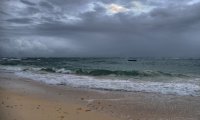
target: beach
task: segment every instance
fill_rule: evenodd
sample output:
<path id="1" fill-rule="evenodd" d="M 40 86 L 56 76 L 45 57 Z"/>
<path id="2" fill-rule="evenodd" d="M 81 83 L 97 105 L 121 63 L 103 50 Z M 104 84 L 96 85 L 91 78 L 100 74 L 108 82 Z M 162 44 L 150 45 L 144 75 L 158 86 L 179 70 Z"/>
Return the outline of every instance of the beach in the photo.
<path id="1" fill-rule="evenodd" d="M 200 102 L 199 104 L 200 97 L 190 96 L 186 96 L 168 95 L 138 92 L 109 91 L 98 90 L 94 90 L 82 88 L 75 88 L 67 86 L 59 85 L 47 85 L 43 83 L 33 81 L 29 79 L 16 76 L 12 73 L 3 71 L 1 71 L 0 78 L 0 87 L 1 103 L 0 107 L 2 120 L 30 120 L 34 119 L 41 120 L 87 120 L 89 119 L 94 120 L 199 120 L 200 118 Z"/>
<path id="2" fill-rule="evenodd" d="M 0 0 L 0 91 L 0 120 L 200 120 L 200 21 L 200 0 L 91 0 Z"/>
<path id="3" fill-rule="evenodd" d="M 59 98 L 57 95 L 45 95 L 44 91 L 42 90 L 46 90 L 48 89 L 43 89 L 41 85 L 33 84 L 27 84 L 22 82 L 10 80 L 1 76 L 1 87 L 0 92 L 1 100 L 0 98 L 1 103 L 0 110 L 1 110 L 0 119 L 3 120 L 57 120 L 86 120 L 91 119 L 100 120 L 104 119 L 105 120 L 116 120 L 116 118 L 112 117 L 112 116 L 101 113 L 96 112 L 81 104 L 75 102 L 69 101 L 64 101 L 67 99 L 62 99 L 62 97 Z M 62 96 L 61 93 L 58 95 Z M 24 86 L 26 87 L 21 87 Z M 30 89 L 25 89 L 28 88 Z"/>

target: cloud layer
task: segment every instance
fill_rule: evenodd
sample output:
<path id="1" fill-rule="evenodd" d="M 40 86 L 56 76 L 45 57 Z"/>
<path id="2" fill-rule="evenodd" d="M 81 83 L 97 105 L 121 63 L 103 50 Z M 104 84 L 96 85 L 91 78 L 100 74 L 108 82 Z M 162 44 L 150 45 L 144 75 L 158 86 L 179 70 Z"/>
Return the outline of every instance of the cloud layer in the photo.
<path id="1" fill-rule="evenodd" d="M 75 0 L 22 0 L 1 0 L 0 11 L 0 56 L 31 57 L 37 57 L 41 56 L 46 57 L 54 56 L 58 57 L 77 56 L 107 56 L 148 56 L 181 57 L 200 57 L 200 13 L 200 0 L 181 0 L 139 0 Z"/>

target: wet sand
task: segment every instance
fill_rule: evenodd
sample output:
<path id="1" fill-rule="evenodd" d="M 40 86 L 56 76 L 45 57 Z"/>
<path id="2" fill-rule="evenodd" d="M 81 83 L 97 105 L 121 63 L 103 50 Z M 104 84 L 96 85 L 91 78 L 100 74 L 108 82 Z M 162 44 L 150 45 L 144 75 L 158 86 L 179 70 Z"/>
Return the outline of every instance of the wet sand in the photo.
<path id="1" fill-rule="evenodd" d="M 185 120 L 200 120 L 200 97 L 188 96 L 165 95 L 148 93 L 136 92 L 109 91 L 95 90 L 80 88 L 74 88 L 66 86 L 58 85 L 47 85 L 24 78 L 20 78 L 16 76 L 12 73 L 1 72 L 0 73 L 0 120 L 119 120 Z"/>

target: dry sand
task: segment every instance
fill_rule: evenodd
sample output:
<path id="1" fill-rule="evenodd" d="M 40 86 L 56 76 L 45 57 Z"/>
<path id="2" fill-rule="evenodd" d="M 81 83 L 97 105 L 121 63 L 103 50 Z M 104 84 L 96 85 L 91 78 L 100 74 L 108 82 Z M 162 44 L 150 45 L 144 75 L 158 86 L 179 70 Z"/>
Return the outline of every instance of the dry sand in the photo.
<path id="1" fill-rule="evenodd" d="M 95 112 L 90 109 L 87 108 L 77 104 L 75 104 L 64 102 L 58 102 L 47 99 L 43 99 L 32 96 L 25 95 L 21 95 L 17 93 L 3 90 L 1 90 L 0 93 L 1 97 L 0 102 L 1 100 L 0 111 L 1 109 L 0 116 L 0 120 L 116 120 L 116 117 L 115 119 L 110 117 L 110 116 L 100 113 Z"/>
<path id="2" fill-rule="evenodd" d="M 34 82 L 33 83 L 29 82 L 25 79 L 15 79 L 15 76 L 9 76 L 7 73 L 6 77 L 2 74 L 0 74 L 0 120 L 118 120 L 118 119 L 114 117 L 104 113 L 95 111 L 91 109 L 90 109 L 85 105 L 80 103 L 79 101 L 83 101 L 84 98 L 81 98 L 77 101 L 73 98 L 68 99 L 68 96 L 63 96 L 66 98 L 62 98 L 61 91 L 55 89 L 55 90 L 50 87 L 46 86 L 42 84 L 38 84 Z"/>
<path id="3" fill-rule="evenodd" d="M 19 78 L 11 73 L 0 72 L 0 114 L 1 112 L 0 120 L 67 120 L 132 120 L 200 120 L 200 97 L 189 96 L 185 96 L 167 95 L 147 93 L 137 92 L 103 91 L 87 89 L 77 88 L 73 88 L 66 86 L 48 85 L 23 78 Z"/>

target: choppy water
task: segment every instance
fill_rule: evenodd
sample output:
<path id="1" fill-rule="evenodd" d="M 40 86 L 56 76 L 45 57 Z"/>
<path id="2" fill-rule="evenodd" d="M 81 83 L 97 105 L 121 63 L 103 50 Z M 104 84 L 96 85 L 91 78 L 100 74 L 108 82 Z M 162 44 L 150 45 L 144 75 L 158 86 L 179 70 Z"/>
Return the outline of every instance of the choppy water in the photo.
<path id="1" fill-rule="evenodd" d="M 0 61 L 0 69 L 8 70 L 12 71 L 17 75 L 23 77 L 30 78 L 37 81 L 41 81 L 50 84 L 56 84 L 69 85 L 75 87 L 82 87 L 95 89 L 110 90 L 136 91 L 147 92 L 152 92 L 166 94 L 189 95 L 200 96 L 200 59 L 184 59 L 164 58 L 160 59 L 150 58 L 89 58 L 26 58 L 20 59 L 2 58 Z M 135 61 L 127 61 L 130 59 Z"/>

